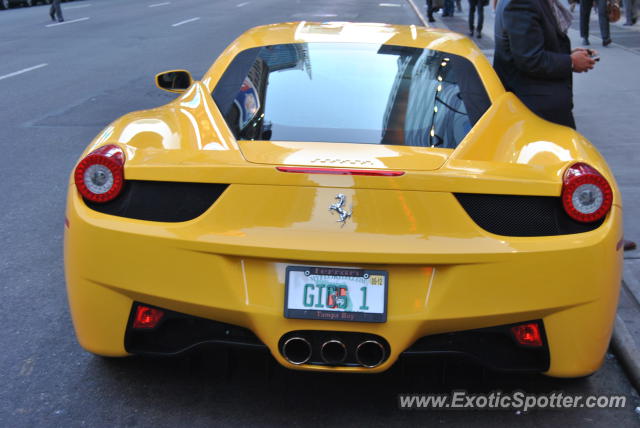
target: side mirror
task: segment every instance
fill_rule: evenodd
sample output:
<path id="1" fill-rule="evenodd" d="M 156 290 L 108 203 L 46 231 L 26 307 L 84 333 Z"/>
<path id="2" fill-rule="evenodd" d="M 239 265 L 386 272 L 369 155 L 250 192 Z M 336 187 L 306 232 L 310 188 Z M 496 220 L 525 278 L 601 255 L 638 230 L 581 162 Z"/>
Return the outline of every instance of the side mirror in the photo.
<path id="1" fill-rule="evenodd" d="M 155 77 L 155 84 L 161 89 L 171 92 L 181 93 L 190 87 L 193 82 L 191 74 L 185 70 L 172 70 L 157 74 Z"/>

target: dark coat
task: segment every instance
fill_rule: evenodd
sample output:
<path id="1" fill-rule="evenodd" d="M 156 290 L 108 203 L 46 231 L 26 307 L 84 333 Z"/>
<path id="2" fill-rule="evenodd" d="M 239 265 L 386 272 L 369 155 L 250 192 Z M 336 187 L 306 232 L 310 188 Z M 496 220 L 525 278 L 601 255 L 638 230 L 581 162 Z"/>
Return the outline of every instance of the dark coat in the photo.
<path id="1" fill-rule="evenodd" d="M 572 113 L 573 103 L 571 49 L 569 37 L 559 29 L 548 0 L 499 0 L 495 23 L 495 46 L 494 67 L 507 90 L 515 93 L 528 108 L 546 120 L 575 128 L 575 124 Z"/>

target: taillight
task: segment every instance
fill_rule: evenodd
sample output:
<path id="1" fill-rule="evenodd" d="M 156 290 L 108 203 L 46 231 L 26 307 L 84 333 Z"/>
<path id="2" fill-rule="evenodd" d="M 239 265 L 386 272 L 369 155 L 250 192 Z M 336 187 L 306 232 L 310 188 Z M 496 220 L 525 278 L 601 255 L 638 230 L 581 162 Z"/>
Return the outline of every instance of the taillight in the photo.
<path id="1" fill-rule="evenodd" d="M 122 189 L 124 182 L 124 154 L 122 150 L 119 146 L 111 144 L 103 146 L 88 154 L 85 158 L 80 161 L 75 170 L 74 179 L 77 189 L 83 197 L 93 202 L 107 202 L 118 196 Z"/>
<path id="2" fill-rule="evenodd" d="M 157 325 L 164 315 L 164 313 L 162 310 L 142 305 L 138 305 L 135 311 L 133 323 L 133 328 L 140 329 L 148 329 L 156 327 Z"/>
<path id="3" fill-rule="evenodd" d="M 526 346 L 539 347 L 543 345 L 543 343 L 539 325 L 536 323 L 529 323 L 520 325 L 511 328 L 512 333 L 517 342 L 521 345 Z"/>
<path id="4" fill-rule="evenodd" d="M 576 163 L 568 168 L 564 174 L 562 194 L 562 200 L 564 208 L 568 215 L 575 220 L 586 223 L 596 221 L 602 219 L 609 211 L 611 207 L 613 198 L 613 193 L 611 187 L 605 178 L 596 170 L 592 167 L 584 163 Z"/>

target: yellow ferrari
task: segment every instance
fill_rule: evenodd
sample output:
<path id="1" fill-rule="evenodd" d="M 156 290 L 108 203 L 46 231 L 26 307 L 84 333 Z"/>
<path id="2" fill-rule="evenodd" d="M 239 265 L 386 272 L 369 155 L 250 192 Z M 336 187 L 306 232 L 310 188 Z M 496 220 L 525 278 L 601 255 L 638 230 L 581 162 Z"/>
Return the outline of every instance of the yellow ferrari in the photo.
<path id="1" fill-rule="evenodd" d="M 157 86 L 180 94 L 166 106 L 127 114 L 106 127 L 84 151 L 70 178 L 65 226 L 65 266 L 69 303 L 78 340 L 87 351 L 104 356 L 177 354 L 210 343 L 266 348 L 282 366 L 306 370 L 373 373 L 388 369 L 402 355 L 461 354 L 496 370 L 539 372 L 558 377 L 582 377 L 599 369 L 610 341 L 621 277 L 622 198 L 610 170 L 597 150 L 576 131 L 541 120 L 504 88 L 483 53 L 467 38 L 445 30 L 377 24 L 299 22 L 252 28 L 232 43 L 198 82 L 182 69 L 156 75 Z"/>

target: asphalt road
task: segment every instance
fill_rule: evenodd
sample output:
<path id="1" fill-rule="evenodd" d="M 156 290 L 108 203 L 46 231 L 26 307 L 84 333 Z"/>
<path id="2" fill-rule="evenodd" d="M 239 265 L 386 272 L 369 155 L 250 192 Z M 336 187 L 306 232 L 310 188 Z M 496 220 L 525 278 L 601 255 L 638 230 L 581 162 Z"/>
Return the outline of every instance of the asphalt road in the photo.
<path id="1" fill-rule="evenodd" d="M 62 237 L 66 186 L 69 174 L 82 149 L 108 122 L 129 111 L 161 105 L 173 97 L 153 86 L 153 74 L 167 69 L 188 68 L 198 78 L 227 44 L 249 27 L 275 22 L 305 20 L 344 20 L 420 24 L 405 0 L 391 0 L 386 4 L 369 0 L 170 0 L 88 0 L 62 4 L 67 24 L 51 26 L 46 6 L 0 11 L 0 190 L 3 200 L 0 211 L 0 351 L 0 427 L 60 426 L 66 427 L 259 425 L 428 425 L 441 424 L 489 426 L 518 424 L 525 427 L 554 426 L 639 426 L 640 416 L 635 410 L 640 400 L 611 354 L 600 372 L 587 379 L 568 381 L 533 375 L 510 375 L 488 372 L 466 363 L 434 358 L 424 361 L 405 360 L 382 375 L 333 375 L 292 372 L 278 367 L 268 355 L 211 349 L 189 357 L 157 360 L 135 358 L 107 360 L 87 354 L 76 343 L 67 307 L 62 261 Z M 493 390 L 627 395 L 626 409 L 535 410 L 522 415 L 512 411 L 399 411 L 396 397 L 399 392 L 440 393 L 461 389 L 476 392 Z M 125 247 L 119 258 L 104 263 L 136 263 Z"/>

